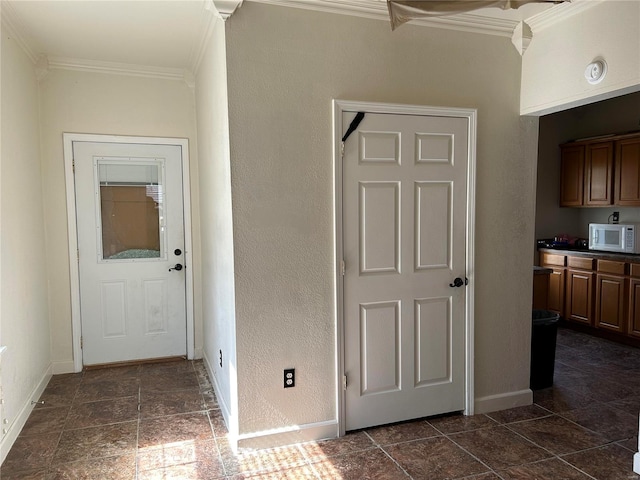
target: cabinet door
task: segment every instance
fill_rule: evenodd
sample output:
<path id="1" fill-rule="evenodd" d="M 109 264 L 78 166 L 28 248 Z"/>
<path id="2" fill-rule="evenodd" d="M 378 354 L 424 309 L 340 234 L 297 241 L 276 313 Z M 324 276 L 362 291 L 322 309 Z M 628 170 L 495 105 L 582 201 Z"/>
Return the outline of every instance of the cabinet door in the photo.
<path id="1" fill-rule="evenodd" d="M 564 307 L 565 285 L 565 268 L 553 268 L 553 272 L 549 275 L 549 284 L 547 300 L 547 310 L 557 313 L 562 317 L 564 317 Z"/>
<path id="2" fill-rule="evenodd" d="M 560 206 L 583 206 L 584 178 L 585 148 L 584 145 L 575 146 L 562 147 L 561 154 L 561 177 L 560 200 Z"/>
<path id="3" fill-rule="evenodd" d="M 566 285 L 565 320 L 572 321 L 589 325 L 593 325 L 593 290 L 594 274 L 590 272 L 568 269 L 566 272 L 567 278 Z"/>
<path id="4" fill-rule="evenodd" d="M 616 153 L 615 168 L 616 172 L 615 193 L 615 204 L 625 206 L 640 206 L 640 137 L 621 140 L 616 142 Z"/>
<path id="5" fill-rule="evenodd" d="M 595 323 L 596 327 L 622 333 L 626 333 L 626 319 L 625 304 L 627 296 L 626 291 L 627 282 L 624 277 L 620 276 L 603 274 L 597 274 L 596 281 L 596 308 Z"/>
<path id="6" fill-rule="evenodd" d="M 629 307 L 628 334 L 631 336 L 640 338 L 640 278 L 633 278 L 630 280 L 629 297 Z"/>
<path id="7" fill-rule="evenodd" d="M 613 185 L 613 142 L 588 144 L 586 148 L 585 167 L 585 190 L 584 205 L 589 206 L 598 206 L 609 205 L 613 203 L 612 189 Z"/>

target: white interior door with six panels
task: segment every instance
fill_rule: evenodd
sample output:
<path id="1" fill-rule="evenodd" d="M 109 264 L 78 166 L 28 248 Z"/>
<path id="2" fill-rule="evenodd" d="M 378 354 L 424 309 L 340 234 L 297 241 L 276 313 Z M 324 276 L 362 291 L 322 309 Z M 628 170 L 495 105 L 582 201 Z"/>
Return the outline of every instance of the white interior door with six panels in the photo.
<path id="1" fill-rule="evenodd" d="M 367 113 L 356 131 L 346 140 L 343 161 L 343 247 L 345 264 L 344 291 L 344 321 L 346 392 L 346 431 L 465 409 L 465 288 L 450 287 L 456 276 L 465 279 L 467 207 L 467 172 L 469 157 L 469 119 L 465 117 L 423 116 Z M 356 114 L 344 112 L 342 120 L 344 132 Z"/>

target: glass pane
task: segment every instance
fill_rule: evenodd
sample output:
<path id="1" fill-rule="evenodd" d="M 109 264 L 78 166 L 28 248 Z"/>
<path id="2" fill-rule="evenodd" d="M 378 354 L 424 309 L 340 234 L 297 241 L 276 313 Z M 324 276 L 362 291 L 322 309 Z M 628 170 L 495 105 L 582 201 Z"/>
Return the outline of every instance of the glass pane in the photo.
<path id="1" fill-rule="evenodd" d="M 110 161 L 98 161 L 98 173 L 100 188 L 102 259 L 108 260 L 160 258 L 161 242 L 163 199 L 163 191 L 161 181 L 161 164 L 155 162 L 143 164 L 117 163 Z"/>

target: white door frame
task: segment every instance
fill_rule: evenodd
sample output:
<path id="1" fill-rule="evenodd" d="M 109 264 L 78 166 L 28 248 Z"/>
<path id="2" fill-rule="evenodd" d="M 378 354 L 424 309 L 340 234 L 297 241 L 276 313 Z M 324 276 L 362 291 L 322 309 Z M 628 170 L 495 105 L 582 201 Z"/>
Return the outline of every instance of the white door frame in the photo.
<path id="1" fill-rule="evenodd" d="M 74 372 L 81 372 L 83 365 L 81 343 L 81 321 L 79 268 L 77 258 L 78 246 L 77 235 L 76 202 L 75 186 L 73 168 L 73 141 L 89 142 L 129 144 L 172 145 L 181 147 L 183 187 L 184 228 L 185 242 L 184 246 L 186 275 L 186 316 L 187 358 L 193 360 L 195 351 L 193 293 L 191 216 L 189 162 L 189 150 L 188 139 L 175 138 L 144 137 L 91 134 L 63 133 L 63 142 L 67 211 L 69 256 L 71 299 L 72 336 Z"/>
<path id="2" fill-rule="evenodd" d="M 467 118 L 469 125 L 469 152 L 467 178 L 466 239 L 466 276 L 470 282 L 466 289 L 465 330 L 465 415 L 472 415 L 474 411 L 474 289 L 475 267 L 475 186 L 476 150 L 477 110 L 471 109 L 437 107 L 410 105 L 346 101 L 333 99 L 333 106 L 334 181 L 335 209 L 335 242 L 336 314 L 336 406 L 338 425 L 338 436 L 345 435 L 346 416 L 346 392 L 343 384 L 345 348 L 344 329 L 344 277 L 342 273 L 342 261 L 344 257 L 343 244 L 343 179 L 342 136 L 348 126 L 342 124 L 343 112 L 358 112 L 434 116 Z"/>

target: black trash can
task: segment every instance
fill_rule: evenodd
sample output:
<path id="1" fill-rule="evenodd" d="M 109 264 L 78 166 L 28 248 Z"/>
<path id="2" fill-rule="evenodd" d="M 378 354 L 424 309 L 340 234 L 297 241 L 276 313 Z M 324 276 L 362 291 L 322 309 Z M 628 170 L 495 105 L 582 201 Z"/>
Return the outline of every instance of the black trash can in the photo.
<path id="1" fill-rule="evenodd" d="M 536 390 L 551 387 L 553 383 L 557 329 L 559 319 L 559 315 L 553 312 L 545 310 L 532 310 L 532 317 L 531 359 L 530 380 L 530 388 Z"/>

